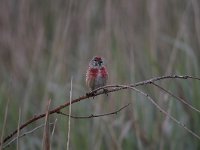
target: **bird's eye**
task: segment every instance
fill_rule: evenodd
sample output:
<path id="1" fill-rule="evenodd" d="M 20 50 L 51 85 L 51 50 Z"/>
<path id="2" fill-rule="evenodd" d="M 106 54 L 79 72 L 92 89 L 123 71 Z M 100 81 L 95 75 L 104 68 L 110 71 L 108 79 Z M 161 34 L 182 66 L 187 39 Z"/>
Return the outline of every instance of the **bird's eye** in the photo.
<path id="1" fill-rule="evenodd" d="M 93 62 L 94 67 L 95 66 L 99 65 L 98 64 L 95 59 Z"/>

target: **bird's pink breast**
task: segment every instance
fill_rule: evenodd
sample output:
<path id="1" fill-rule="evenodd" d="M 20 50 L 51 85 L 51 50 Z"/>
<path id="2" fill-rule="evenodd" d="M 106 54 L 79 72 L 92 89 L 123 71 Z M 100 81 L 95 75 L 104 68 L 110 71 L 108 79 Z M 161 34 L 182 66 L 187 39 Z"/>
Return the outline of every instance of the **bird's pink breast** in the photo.
<path id="1" fill-rule="evenodd" d="M 102 69 L 94 68 L 90 68 L 87 70 L 86 77 L 86 83 L 91 90 L 93 90 L 97 88 L 105 85 L 108 78 L 108 74 L 106 68 L 104 67 L 100 68 Z"/>
<path id="2" fill-rule="evenodd" d="M 96 68 L 91 68 L 88 70 L 88 74 L 93 77 L 97 77 L 98 75 L 98 69 Z"/>
<path id="3" fill-rule="evenodd" d="M 106 71 L 105 67 L 102 67 L 100 70 L 100 75 L 101 73 L 102 77 L 107 77 L 108 76 L 107 69 Z"/>
<path id="4" fill-rule="evenodd" d="M 108 76 L 107 69 L 106 71 L 105 67 L 100 68 L 102 69 L 92 68 L 91 67 L 88 71 L 88 74 L 93 77 L 102 76 L 103 77 L 107 77 Z"/>

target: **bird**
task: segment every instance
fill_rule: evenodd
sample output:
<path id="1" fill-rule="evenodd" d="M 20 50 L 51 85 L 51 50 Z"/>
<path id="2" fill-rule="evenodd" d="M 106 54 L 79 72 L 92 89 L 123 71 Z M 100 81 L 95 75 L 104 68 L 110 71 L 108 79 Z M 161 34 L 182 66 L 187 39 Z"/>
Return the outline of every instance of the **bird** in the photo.
<path id="1" fill-rule="evenodd" d="M 104 62 L 104 59 L 103 58 L 99 56 L 94 56 L 96 57 L 93 57 L 91 61 L 90 60 L 89 64 L 86 74 L 86 84 L 89 88 L 92 91 L 98 88 L 106 85 L 108 78 L 108 72 Z M 105 89 L 104 92 L 106 93 Z"/>

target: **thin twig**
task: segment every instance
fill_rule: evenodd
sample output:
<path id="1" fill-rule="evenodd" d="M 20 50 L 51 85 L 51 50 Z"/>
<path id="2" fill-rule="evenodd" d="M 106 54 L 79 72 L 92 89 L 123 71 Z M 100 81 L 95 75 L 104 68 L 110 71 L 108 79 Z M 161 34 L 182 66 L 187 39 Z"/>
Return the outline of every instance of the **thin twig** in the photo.
<path id="1" fill-rule="evenodd" d="M 44 117 L 45 117 L 45 113 L 43 113 L 39 115 L 35 115 L 29 120 L 20 126 L 20 130 L 21 130 L 30 124 Z M 68 102 L 64 103 L 64 104 L 57 107 L 49 112 L 49 114 L 53 114 L 70 105 L 70 104 L 71 103 Z M 85 96 L 80 97 L 76 99 L 72 100 L 71 104 L 78 102 L 82 100 L 84 100 L 93 96 L 83 95 Z M 4 143 L 14 136 L 17 132 L 17 128 L 16 130 L 12 132 L 12 133 L 5 138 L 4 137 L 3 143 Z M 1 146 L 2 141 L 0 144 Z"/>
<path id="2" fill-rule="evenodd" d="M 181 98 L 175 95 L 169 91 L 165 89 L 157 84 L 153 82 L 152 84 L 162 90 L 170 95 L 176 99 L 183 103 L 190 108 L 195 111 L 199 113 L 200 113 L 200 110 L 199 110 L 193 106 L 191 105 Z"/>
<path id="3" fill-rule="evenodd" d="M 125 87 L 126 87 L 135 91 L 143 95 L 149 99 L 154 105 L 155 107 L 156 105 L 157 110 L 158 108 L 160 112 L 161 112 L 168 117 L 173 121 L 178 124 L 178 125 L 182 127 L 192 135 L 198 139 L 200 140 L 200 136 L 195 133 L 190 129 L 186 127 L 187 126 L 176 119 L 167 112 L 160 107 L 150 96 L 142 91 L 137 89 L 137 88 L 129 86 L 124 85 L 120 85 L 118 86 Z"/>
<path id="4" fill-rule="evenodd" d="M 66 116 L 68 116 L 74 119 L 86 119 L 98 117 L 106 116 L 111 115 L 115 115 L 130 105 L 130 103 L 128 103 L 128 104 L 113 112 L 102 114 L 96 115 L 92 114 L 88 116 L 75 116 L 63 113 L 64 112 L 56 112 L 59 114 Z"/>
<path id="5" fill-rule="evenodd" d="M 164 76 L 152 78 L 148 80 L 143 81 L 135 83 L 136 84 L 130 84 L 129 86 L 133 87 L 144 86 L 142 85 L 152 84 L 154 82 L 162 80 L 171 79 L 190 79 L 199 80 L 200 82 L 200 78 L 196 77 L 194 77 L 187 75 L 182 76 L 178 75 L 166 75 L 168 76 Z M 90 95 L 90 97 L 94 96 L 93 97 L 103 94 L 105 94 L 105 92 L 100 90 L 105 89 L 107 89 L 107 93 L 115 92 L 123 89 L 127 89 L 127 87 L 120 87 L 117 85 L 105 85 L 107 86 L 100 87 L 90 92 L 88 95 Z M 111 88 L 110 90 L 107 88 Z M 101 92 L 98 92 L 99 91 Z"/>
<path id="6" fill-rule="evenodd" d="M 171 79 L 192 79 L 199 80 L 200 82 L 200 78 L 196 77 L 194 77 L 187 75 L 183 76 L 175 75 L 168 75 L 166 76 L 156 77 L 151 79 L 135 83 L 136 84 L 130 84 L 131 87 L 135 87 L 144 85 L 148 84 L 152 84 L 154 82 L 162 80 Z M 102 89 L 109 88 L 118 87 L 118 85 L 105 85 L 107 86 L 100 87 L 92 91 L 91 93 L 95 93 L 100 90 Z M 121 89 L 122 88 L 123 89 L 127 87 L 122 87 L 119 89 L 117 89 L 108 91 L 108 93 L 111 92 L 117 91 Z"/>
<path id="7" fill-rule="evenodd" d="M 33 129 L 22 134 L 17 137 L 14 138 L 6 144 L 4 146 L 3 144 L 3 149 L 7 148 L 8 147 L 14 142 L 17 140 L 18 137 L 18 139 L 32 133 L 37 130 L 40 129 L 40 128 L 45 126 L 45 124 L 43 124 Z M 49 123 L 49 125 L 53 125 L 57 122 L 56 121 L 53 123 Z"/>

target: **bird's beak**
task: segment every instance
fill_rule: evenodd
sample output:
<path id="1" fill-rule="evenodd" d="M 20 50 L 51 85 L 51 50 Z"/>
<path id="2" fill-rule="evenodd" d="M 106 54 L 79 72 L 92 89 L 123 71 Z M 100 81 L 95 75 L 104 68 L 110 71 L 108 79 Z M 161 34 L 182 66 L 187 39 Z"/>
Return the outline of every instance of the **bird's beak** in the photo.
<path id="1" fill-rule="evenodd" d="M 102 61 L 100 61 L 98 63 L 100 67 L 102 65 Z"/>

